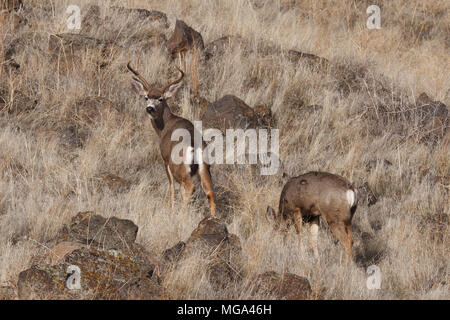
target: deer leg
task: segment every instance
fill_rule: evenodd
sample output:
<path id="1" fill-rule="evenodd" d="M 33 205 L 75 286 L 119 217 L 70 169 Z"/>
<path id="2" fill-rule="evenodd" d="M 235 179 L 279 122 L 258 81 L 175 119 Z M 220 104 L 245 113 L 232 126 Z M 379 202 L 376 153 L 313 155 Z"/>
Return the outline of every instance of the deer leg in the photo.
<path id="1" fill-rule="evenodd" d="M 182 186 L 183 190 L 182 194 L 183 200 L 183 208 L 186 208 L 191 198 L 193 193 L 195 190 L 195 185 L 189 180 L 185 181 Z"/>
<path id="2" fill-rule="evenodd" d="M 170 166 L 167 166 L 165 167 L 169 182 L 169 188 L 170 194 L 171 204 L 172 214 L 174 210 L 175 195 L 174 193 L 173 176 L 169 167 Z"/>
<path id="3" fill-rule="evenodd" d="M 330 228 L 333 234 L 336 236 L 343 246 L 345 250 L 347 257 L 347 262 L 348 264 L 351 260 L 352 250 L 352 240 L 353 242 L 349 224 L 348 226 L 343 223 L 332 223 L 334 224 L 330 224 Z"/>
<path id="4" fill-rule="evenodd" d="M 315 259 L 316 257 L 317 262 L 319 262 L 319 257 L 317 243 L 318 245 L 318 241 L 319 221 L 319 217 L 314 217 L 311 223 L 310 229 L 311 245 L 314 253 Z"/>
<path id="5" fill-rule="evenodd" d="M 301 238 L 302 222 L 303 224 L 302 219 L 301 210 L 298 208 L 296 208 L 293 218 L 294 225 L 298 238 L 299 248 L 301 248 Z"/>
<path id="6" fill-rule="evenodd" d="M 208 167 L 203 163 L 199 165 L 199 174 L 202 188 L 207 197 L 209 202 L 211 215 L 214 216 L 216 215 L 216 208 L 213 191 L 212 189 L 212 185 L 210 173 Z"/>

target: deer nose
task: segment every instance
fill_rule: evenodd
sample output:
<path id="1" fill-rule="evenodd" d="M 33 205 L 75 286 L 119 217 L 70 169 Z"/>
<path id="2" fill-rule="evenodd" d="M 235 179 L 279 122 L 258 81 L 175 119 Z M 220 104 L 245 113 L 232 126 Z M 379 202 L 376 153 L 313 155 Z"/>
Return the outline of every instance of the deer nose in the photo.
<path id="1" fill-rule="evenodd" d="M 146 108 L 147 113 L 151 113 L 155 111 L 155 108 L 154 107 L 150 107 L 150 106 Z"/>

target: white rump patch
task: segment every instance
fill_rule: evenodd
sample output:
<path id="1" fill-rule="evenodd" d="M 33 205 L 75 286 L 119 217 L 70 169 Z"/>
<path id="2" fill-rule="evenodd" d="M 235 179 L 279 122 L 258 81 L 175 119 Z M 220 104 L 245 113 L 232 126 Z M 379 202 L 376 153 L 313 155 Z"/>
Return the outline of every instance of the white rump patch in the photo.
<path id="1" fill-rule="evenodd" d="M 356 202 L 356 196 L 353 190 L 347 190 L 346 195 L 348 202 L 350 207 L 354 206 L 354 205 Z"/>

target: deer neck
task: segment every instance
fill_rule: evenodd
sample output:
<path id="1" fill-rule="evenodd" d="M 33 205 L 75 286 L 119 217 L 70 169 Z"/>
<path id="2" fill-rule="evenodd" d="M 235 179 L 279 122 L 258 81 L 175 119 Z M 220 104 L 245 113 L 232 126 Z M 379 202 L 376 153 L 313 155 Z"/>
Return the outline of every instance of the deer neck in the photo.
<path id="1" fill-rule="evenodd" d="M 166 102 L 164 100 L 164 104 L 162 113 L 158 118 L 152 119 L 152 124 L 158 136 L 160 136 L 162 131 L 163 131 L 167 124 L 174 116 Z"/>

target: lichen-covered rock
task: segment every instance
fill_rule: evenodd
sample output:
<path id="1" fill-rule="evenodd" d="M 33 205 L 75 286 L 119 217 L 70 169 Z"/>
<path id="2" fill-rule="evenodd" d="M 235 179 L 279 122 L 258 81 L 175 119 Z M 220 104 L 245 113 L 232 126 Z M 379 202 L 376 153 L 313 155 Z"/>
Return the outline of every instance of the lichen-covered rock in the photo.
<path id="1" fill-rule="evenodd" d="M 187 241 L 187 244 L 192 244 L 200 242 L 211 248 L 215 248 L 228 238 L 228 231 L 226 225 L 217 218 L 210 217 L 206 217 L 201 221 L 198 226 L 191 234 L 191 235 Z"/>
<path id="2" fill-rule="evenodd" d="M 105 218 L 92 212 L 81 212 L 72 218 L 72 222 L 70 226 L 64 228 L 60 233 L 57 240 L 64 241 L 72 241 L 87 245 L 102 250 L 116 249 L 129 250 L 134 243 L 138 232 L 138 228 L 132 221 L 118 218 L 117 217 Z"/>
<path id="3" fill-rule="evenodd" d="M 229 234 L 225 224 L 216 218 L 211 217 L 207 217 L 202 220 L 186 242 L 180 242 L 173 247 L 164 251 L 163 255 L 166 261 L 177 263 L 187 256 L 194 254 L 199 253 L 206 258 L 208 262 L 205 266 L 207 275 L 211 285 L 217 290 L 222 289 L 231 284 L 232 282 L 241 280 L 242 266 L 243 262 L 242 249 L 239 238 L 233 234 Z"/>
<path id="4" fill-rule="evenodd" d="M 42 255 L 33 257 L 31 267 L 23 271 L 19 274 L 17 286 L 19 299 L 159 299 L 161 294 L 160 280 L 154 271 L 156 265 L 146 250 L 138 244 L 134 243 L 138 228 L 133 222 L 113 217 L 108 219 L 90 212 L 78 213 L 73 219 L 70 226 L 64 228 L 56 238 L 48 242 L 45 247 L 51 247 L 49 251 Z"/>
<path id="5" fill-rule="evenodd" d="M 119 250 L 98 250 L 91 248 L 80 248 L 66 255 L 62 263 L 53 265 L 45 264 L 35 265 L 19 274 L 18 287 L 18 293 L 19 299 L 159 299 L 161 290 L 158 280 L 153 275 L 154 270 L 153 266 L 134 256 L 126 254 Z M 80 269 L 79 280 L 80 288 L 70 288 L 67 284 L 75 274 L 68 271 L 69 266 L 75 266 Z"/>
<path id="6" fill-rule="evenodd" d="M 306 278 L 290 273 L 286 273 L 281 275 L 273 271 L 266 272 L 257 276 L 254 290 L 259 293 L 272 296 L 276 299 L 295 300 L 305 300 L 310 298 L 312 292 L 310 284 Z"/>
<path id="7" fill-rule="evenodd" d="M 168 262 L 177 262 L 180 258 L 183 252 L 186 245 L 186 243 L 182 241 L 181 241 L 172 247 L 168 249 L 164 250 L 163 255 L 164 260 Z"/>

